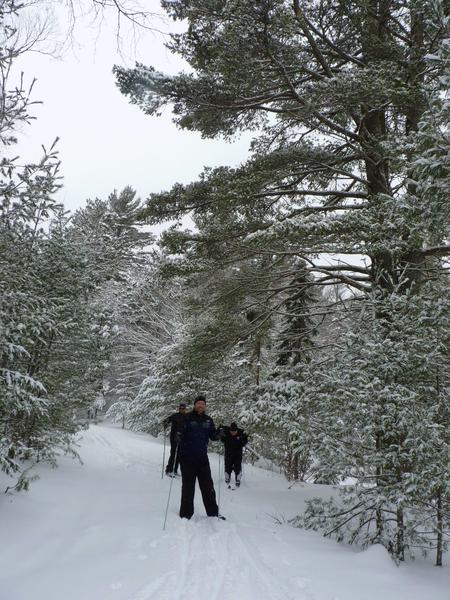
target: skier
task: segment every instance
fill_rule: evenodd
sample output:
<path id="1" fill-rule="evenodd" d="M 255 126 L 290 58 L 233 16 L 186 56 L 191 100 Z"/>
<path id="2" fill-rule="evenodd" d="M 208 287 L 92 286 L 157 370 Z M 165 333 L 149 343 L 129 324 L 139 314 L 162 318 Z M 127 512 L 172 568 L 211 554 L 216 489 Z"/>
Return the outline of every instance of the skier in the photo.
<path id="1" fill-rule="evenodd" d="M 235 422 L 232 422 L 229 427 L 219 427 L 220 437 L 221 441 L 224 443 L 225 457 L 224 463 L 225 469 L 225 483 L 230 485 L 232 470 L 235 474 L 235 483 L 236 487 L 240 486 L 241 479 L 243 447 L 248 443 L 248 436 L 242 429 L 238 428 Z"/>
<path id="2" fill-rule="evenodd" d="M 178 431 L 177 436 L 179 443 L 180 461 L 182 480 L 181 502 L 179 516 L 190 520 L 194 512 L 194 503 L 195 485 L 197 478 L 207 515 L 225 519 L 219 513 L 207 452 L 208 440 L 217 440 L 218 436 L 213 420 L 205 413 L 206 407 L 206 398 L 200 394 L 194 401 L 193 411 L 187 414 L 184 422 Z"/>
<path id="3" fill-rule="evenodd" d="M 175 476 L 178 474 L 179 456 L 179 452 L 177 452 L 177 447 L 178 443 L 176 438 L 177 432 L 181 429 L 186 417 L 186 403 L 179 403 L 178 411 L 166 418 L 163 422 L 165 428 L 171 423 L 170 440 L 171 449 L 168 462 L 165 471 L 167 476 Z"/>

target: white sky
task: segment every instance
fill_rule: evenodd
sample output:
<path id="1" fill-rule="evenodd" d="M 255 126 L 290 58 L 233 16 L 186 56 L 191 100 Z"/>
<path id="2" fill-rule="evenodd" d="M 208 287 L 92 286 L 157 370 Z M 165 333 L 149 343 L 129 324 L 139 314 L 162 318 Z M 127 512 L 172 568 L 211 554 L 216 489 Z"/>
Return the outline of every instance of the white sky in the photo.
<path id="1" fill-rule="evenodd" d="M 37 78 L 33 98 L 44 103 L 33 107 L 31 112 L 38 119 L 21 131 L 19 146 L 14 152 L 27 160 L 37 160 L 41 154 L 41 143 L 49 147 L 57 135 L 64 186 L 58 197 L 71 212 L 84 204 L 87 198 L 106 198 L 111 191 L 131 185 L 143 200 L 149 193 L 168 189 L 176 182 L 187 183 L 196 179 L 204 166 L 236 165 L 247 157 L 250 137 L 246 135 L 232 144 L 219 140 L 202 140 L 199 134 L 180 130 L 172 123 L 169 110 L 162 117 L 149 117 L 125 98 L 116 87 L 112 69 L 114 63 L 132 67 L 136 60 L 168 73 L 176 73 L 183 68 L 183 63 L 164 48 L 164 35 L 148 32 L 134 43 L 131 39 L 131 32 L 124 28 L 126 57 L 118 53 L 115 20 L 103 23 L 100 32 L 98 23 L 90 24 L 89 17 L 78 19 L 74 34 L 75 44 L 58 59 L 42 53 L 29 53 L 16 62 L 16 69 L 24 72 L 26 81 Z M 172 22 L 157 21 L 155 26 L 166 31 L 173 26 Z M 152 0 L 146 5 L 158 7 L 160 2 Z M 62 23 L 58 28 L 61 33 L 67 26 Z"/>

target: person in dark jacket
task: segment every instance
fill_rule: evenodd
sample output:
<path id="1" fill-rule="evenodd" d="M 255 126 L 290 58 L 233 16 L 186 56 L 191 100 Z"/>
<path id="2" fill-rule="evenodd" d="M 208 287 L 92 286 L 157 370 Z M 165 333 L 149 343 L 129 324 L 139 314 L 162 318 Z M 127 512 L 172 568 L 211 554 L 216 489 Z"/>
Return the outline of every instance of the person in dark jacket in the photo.
<path id="1" fill-rule="evenodd" d="M 209 440 L 217 440 L 217 432 L 212 418 L 205 414 L 206 401 L 204 396 L 197 396 L 194 401 L 193 411 L 187 414 L 185 421 L 178 433 L 182 483 L 181 500 L 179 517 L 190 519 L 194 512 L 194 498 L 196 479 L 198 481 L 203 501 L 207 515 L 223 518 L 219 514 L 207 451 Z"/>
<path id="2" fill-rule="evenodd" d="M 179 458 L 179 450 L 177 453 L 177 446 L 178 444 L 176 436 L 178 431 L 182 428 L 186 415 L 186 403 L 179 403 L 178 411 L 166 418 L 163 422 L 165 429 L 169 424 L 171 425 L 170 440 L 171 449 L 169 459 L 165 471 L 167 476 L 173 476 L 178 474 Z"/>
<path id="3" fill-rule="evenodd" d="M 232 422 L 229 427 L 219 427 L 221 441 L 224 443 L 225 459 L 224 458 L 225 476 L 225 481 L 228 485 L 231 480 L 231 475 L 234 470 L 236 486 L 240 487 L 242 468 L 242 461 L 243 449 L 248 441 L 248 436 L 242 429 L 238 428 L 235 422 Z"/>

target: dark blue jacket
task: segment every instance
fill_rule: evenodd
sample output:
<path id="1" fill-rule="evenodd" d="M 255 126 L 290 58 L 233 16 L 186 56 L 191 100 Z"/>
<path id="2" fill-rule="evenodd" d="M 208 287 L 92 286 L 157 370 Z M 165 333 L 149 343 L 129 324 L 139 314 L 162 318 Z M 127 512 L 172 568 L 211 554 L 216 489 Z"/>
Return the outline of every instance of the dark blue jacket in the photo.
<path id="1" fill-rule="evenodd" d="M 180 442 L 179 451 L 181 459 L 187 459 L 206 458 L 207 454 L 207 449 L 209 440 L 217 440 L 217 432 L 212 418 L 205 414 L 199 414 L 193 411 L 186 415 L 185 421 L 178 435 Z"/>

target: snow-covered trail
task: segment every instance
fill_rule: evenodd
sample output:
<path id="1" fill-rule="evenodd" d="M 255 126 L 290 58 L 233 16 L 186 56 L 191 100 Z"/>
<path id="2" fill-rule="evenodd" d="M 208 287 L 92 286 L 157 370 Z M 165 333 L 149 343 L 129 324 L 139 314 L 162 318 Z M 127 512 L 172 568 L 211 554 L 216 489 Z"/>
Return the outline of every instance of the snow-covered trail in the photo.
<path id="1" fill-rule="evenodd" d="M 197 489 L 195 515 L 190 522 L 177 517 L 181 481 L 174 480 L 166 531 L 162 530 L 170 478 L 161 479 L 162 442 L 147 436 L 104 425 L 92 427 L 83 434 L 79 449 L 84 465 L 63 457 L 57 470 L 40 466 L 41 479 L 33 484 L 30 492 L 0 498 L 0 600 L 349 600 L 425 600 L 449 600 L 450 568 L 437 569 L 425 561 L 396 568 L 382 548 L 375 547 L 363 552 L 339 545 L 316 534 L 275 523 L 300 513 L 305 498 L 327 492 L 325 486 L 297 486 L 290 490 L 281 476 L 246 465 L 242 488 L 233 492 L 221 487 L 221 511 L 228 521 L 206 518 Z M 217 455 L 210 456 L 214 479 L 218 473 Z"/>

